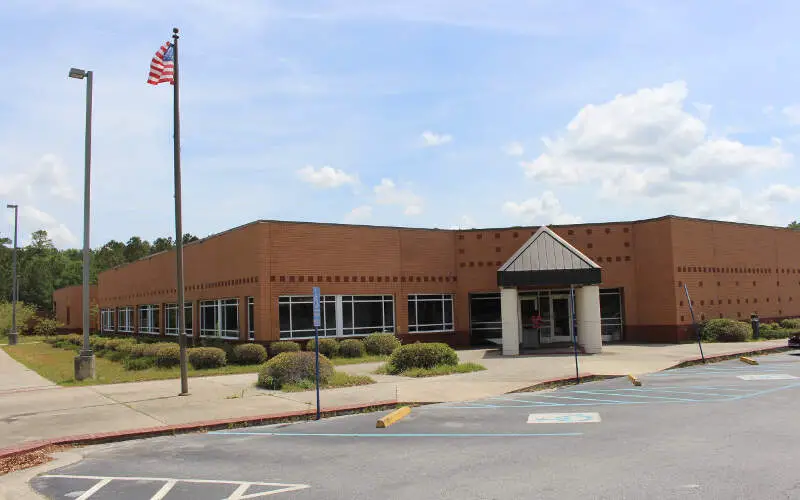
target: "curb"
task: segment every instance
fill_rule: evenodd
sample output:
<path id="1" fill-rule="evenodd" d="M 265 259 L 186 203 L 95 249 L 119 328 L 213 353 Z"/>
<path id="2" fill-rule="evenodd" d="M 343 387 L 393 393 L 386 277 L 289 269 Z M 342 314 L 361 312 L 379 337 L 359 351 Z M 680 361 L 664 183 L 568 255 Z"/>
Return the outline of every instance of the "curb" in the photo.
<path id="1" fill-rule="evenodd" d="M 726 353 L 705 357 L 706 363 L 711 363 L 729 360 L 738 358 L 742 356 L 755 355 L 765 355 L 793 350 L 794 348 L 785 345 L 758 349 L 751 349 L 734 352 Z M 704 363 L 702 357 L 694 357 L 685 359 L 676 364 L 660 371 L 665 371 Z"/>
<path id="2" fill-rule="evenodd" d="M 563 377 L 551 379 L 536 383 L 536 384 L 507 392 L 506 394 L 510 394 L 528 392 L 534 392 L 551 388 L 569 385 L 575 385 L 575 376 Z M 614 375 L 608 374 L 602 375 L 598 375 L 590 373 L 581 373 L 579 376 L 581 383 L 608 379 L 620 377 L 624 375 Z"/>
<path id="3" fill-rule="evenodd" d="M 90 445 L 146 438 L 190 433 L 286 422 L 309 419 L 316 417 L 316 409 L 238 418 L 221 419 L 119 431 L 78 435 L 29 442 L 5 448 L 0 449 L 0 460 L 13 456 L 33 452 L 49 446 L 62 445 Z M 323 409 L 321 413 L 323 417 L 329 417 L 367 411 L 378 411 L 396 407 L 399 403 L 394 400 L 385 400 L 359 405 L 346 406 Z"/>

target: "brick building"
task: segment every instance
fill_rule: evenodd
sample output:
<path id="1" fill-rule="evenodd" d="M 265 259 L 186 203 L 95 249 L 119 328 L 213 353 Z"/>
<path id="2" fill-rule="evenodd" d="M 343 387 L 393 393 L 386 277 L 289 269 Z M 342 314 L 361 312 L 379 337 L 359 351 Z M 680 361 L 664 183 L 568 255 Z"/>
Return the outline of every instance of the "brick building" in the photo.
<path id="1" fill-rule="evenodd" d="M 269 342 L 281 339 L 302 339 L 312 336 L 311 286 L 322 287 L 322 335 L 337 336 L 363 335 L 375 331 L 394 331 L 404 340 L 443 341 L 460 346 L 500 341 L 512 319 L 522 348 L 569 340 L 569 327 L 577 305 L 569 286 L 522 283 L 513 294 L 501 300 L 502 267 L 510 262 L 539 230 L 534 227 L 463 230 L 418 229 L 272 221 L 258 221 L 191 243 L 184 250 L 186 295 L 185 316 L 187 329 L 192 335 L 246 341 Z M 599 308 L 597 331 L 604 341 L 671 342 L 686 340 L 690 333 L 691 317 L 682 284 L 688 285 L 698 320 L 719 317 L 747 319 L 754 311 L 764 319 L 800 316 L 800 232 L 780 228 L 666 216 L 642 221 L 550 226 L 558 239 L 597 266 L 598 283 L 582 283 L 598 288 L 593 297 Z M 174 252 L 164 252 L 100 274 L 96 294 L 103 330 L 127 334 L 175 335 L 177 328 Z M 59 320 L 72 323 L 80 319 L 80 308 L 71 302 L 68 319 L 61 289 L 54 294 Z M 503 300 L 514 316 L 503 317 Z"/>

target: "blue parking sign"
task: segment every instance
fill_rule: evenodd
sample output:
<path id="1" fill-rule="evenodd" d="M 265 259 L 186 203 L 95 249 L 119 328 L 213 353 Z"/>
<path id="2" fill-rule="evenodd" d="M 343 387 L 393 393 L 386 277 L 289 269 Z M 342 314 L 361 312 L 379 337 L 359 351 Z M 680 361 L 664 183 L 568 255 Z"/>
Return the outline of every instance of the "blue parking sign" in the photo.
<path id="1" fill-rule="evenodd" d="M 320 294 L 320 287 L 313 287 L 313 323 L 314 327 L 319 328 L 321 325 Z"/>

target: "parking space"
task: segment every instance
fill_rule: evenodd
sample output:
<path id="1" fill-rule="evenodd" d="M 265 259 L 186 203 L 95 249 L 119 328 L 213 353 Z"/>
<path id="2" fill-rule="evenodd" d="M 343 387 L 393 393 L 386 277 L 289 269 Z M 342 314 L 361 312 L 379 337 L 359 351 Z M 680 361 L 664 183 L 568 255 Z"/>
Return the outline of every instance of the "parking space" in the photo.
<path id="1" fill-rule="evenodd" d="M 411 415 L 386 429 L 375 429 L 376 413 L 311 421 L 122 443 L 91 450 L 85 460 L 33 480 L 34 488 L 51 498 L 104 499 L 239 499 L 260 497 L 324 499 L 422 498 L 789 498 L 800 493 L 791 462 L 800 433 L 795 424 L 800 405 L 800 358 L 784 354 L 760 357 L 758 366 L 733 361 L 642 376 L 643 386 L 634 388 L 624 377 L 543 392 L 511 394 L 468 403 L 430 405 L 412 409 Z M 91 488 L 106 479 L 111 479 L 92 494 Z M 171 480 L 175 484 L 158 496 Z"/>

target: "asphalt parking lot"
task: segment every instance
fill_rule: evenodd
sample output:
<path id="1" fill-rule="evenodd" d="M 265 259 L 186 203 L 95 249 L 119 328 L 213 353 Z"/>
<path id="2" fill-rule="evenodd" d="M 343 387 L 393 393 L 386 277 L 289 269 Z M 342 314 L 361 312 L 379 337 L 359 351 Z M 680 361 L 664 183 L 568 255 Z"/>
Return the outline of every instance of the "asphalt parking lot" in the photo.
<path id="1" fill-rule="evenodd" d="M 269 497 L 292 499 L 500 499 L 553 498 L 564 499 L 675 498 L 774 499 L 800 498 L 797 460 L 800 456 L 800 356 L 786 353 L 758 357 L 758 367 L 731 361 L 662 372 L 642 377 L 643 387 L 635 387 L 625 378 L 588 383 L 545 392 L 511 394 L 474 402 L 433 405 L 413 409 L 411 415 L 387 429 L 375 429 L 376 414 L 357 415 L 307 422 L 142 440 L 88 448 L 85 460 L 35 478 L 31 486 L 50 499 L 237 499 Z"/>

